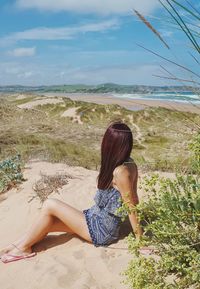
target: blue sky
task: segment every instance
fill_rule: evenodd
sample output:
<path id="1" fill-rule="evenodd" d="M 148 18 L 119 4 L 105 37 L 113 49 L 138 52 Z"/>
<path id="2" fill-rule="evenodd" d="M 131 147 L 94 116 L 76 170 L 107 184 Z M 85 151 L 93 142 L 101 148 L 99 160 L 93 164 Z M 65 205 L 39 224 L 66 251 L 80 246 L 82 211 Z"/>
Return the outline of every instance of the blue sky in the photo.
<path id="1" fill-rule="evenodd" d="M 77 83 L 90 84 L 97 84 L 111 82 L 125 84 L 165 85 L 181 84 L 154 77 L 154 74 L 163 75 L 161 64 L 172 73 L 183 78 L 184 74 L 180 69 L 148 53 L 137 45 L 138 43 L 171 59 L 197 70 L 194 60 L 188 55 L 189 44 L 184 35 L 168 23 L 168 16 L 157 0 L 54 0 L 0 0 L 0 85 L 9 85 L 13 84 L 32 85 L 71 84 Z M 156 37 L 132 13 L 134 7 L 148 18 L 170 45 L 171 49 L 166 49 Z M 198 1 L 190 0 L 193 4 Z"/>

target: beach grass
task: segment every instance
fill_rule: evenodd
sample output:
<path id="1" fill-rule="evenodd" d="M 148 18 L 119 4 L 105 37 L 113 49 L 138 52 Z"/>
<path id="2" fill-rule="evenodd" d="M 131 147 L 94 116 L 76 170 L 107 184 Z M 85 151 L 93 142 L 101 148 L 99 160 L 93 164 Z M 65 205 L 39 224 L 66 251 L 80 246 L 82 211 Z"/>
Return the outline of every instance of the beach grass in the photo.
<path id="1" fill-rule="evenodd" d="M 51 104 L 39 105 L 33 109 L 22 109 L 18 108 L 19 103 L 15 99 L 9 100 L 8 96 L 2 100 L 0 106 L 0 111 L 4 112 L 1 116 L 0 158 L 3 159 L 17 152 L 21 154 L 25 161 L 31 158 L 37 158 L 43 160 L 48 160 L 54 162 L 63 162 L 73 165 L 82 166 L 91 169 L 98 169 L 100 162 L 100 146 L 102 137 L 106 128 L 110 122 L 121 119 L 127 123 L 133 131 L 134 141 L 134 147 L 132 156 L 141 168 L 148 170 L 163 170 L 174 171 L 178 169 L 184 169 L 189 161 L 188 145 L 194 132 L 193 122 L 200 122 L 200 116 L 193 113 L 187 113 L 187 118 L 185 113 L 164 108 L 149 108 L 138 111 L 131 111 L 117 105 L 102 105 L 94 103 L 89 103 L 81 101 L 74 101 L 66 97 L 61 98 L 63 102 L 55 104 Z M 63 112 L 71 108 L 76 108 L 76 114 L 80 117 L 82 124 L 76 122 L 73 116 L 69 117 L 62 117 Z M 33 96 L 25 97 L 26 102 L 34 100 Z"/>
<path id="2" fill-rule="evenodd" d="M 35 99 L 37 97 L 30 95 L 25 97 L 24 97 L 20 99 L 21 98 L 17 99 L 15 98 L 12 100 L 11 98 L 12 103 L 18 105 L 24 104 L 29 102 Z"/>

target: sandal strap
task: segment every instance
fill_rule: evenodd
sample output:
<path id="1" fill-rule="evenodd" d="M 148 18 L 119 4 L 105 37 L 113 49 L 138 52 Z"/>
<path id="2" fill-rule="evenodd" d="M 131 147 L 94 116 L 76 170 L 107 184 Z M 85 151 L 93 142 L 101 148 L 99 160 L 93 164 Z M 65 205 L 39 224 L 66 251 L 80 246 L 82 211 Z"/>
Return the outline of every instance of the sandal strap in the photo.
<path id="1" fill-rule="evenodd" d="M 22 254 L 23 254 L 25 253 L 14 244 L 12 243 L 13 246 Z"/>

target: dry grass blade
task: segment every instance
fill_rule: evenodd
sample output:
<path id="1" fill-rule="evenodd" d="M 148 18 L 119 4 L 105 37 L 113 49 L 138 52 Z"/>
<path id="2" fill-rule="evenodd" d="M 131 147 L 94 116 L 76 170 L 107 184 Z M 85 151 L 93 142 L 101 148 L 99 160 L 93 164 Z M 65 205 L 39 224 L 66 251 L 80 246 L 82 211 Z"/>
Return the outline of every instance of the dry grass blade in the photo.
<path id="1" fill-rule="evenodd" d="M 199 45 L 194 36 L 191 29 L 188 27 L 186 23 L 177 10 L 170 2 L 169 0 L 166 0 L 167 4 L 168 3 L 172 10 L 175 14 L 174 19 L 180 26 L 185 33 L 187 37 L 188 37 L 194 46 L 198 53 L 200 53 L 200 49 Z M 177 1 L 172 0 L 170 0 L 178 5 L 179 5 L 183 8 L 185 6 L 180 5 Z M 200 18 L 197 19 L 200 20 Z M 188 11 L 190 11 L 189 9 Z"/>
<path id="2" fill-rule="evenodd" d="M 134 8 L 133 10 L 135 13 L 144 24 L 155 34 L 168 49 L 170 49 L 169 45 L 166 42 L 162 37 L 159 32 L 155 29 L 149 21 L 147 21 L 147 19 L 141 14 L 136 10 Z"/>
<path id="3" fill-rule="evenodd" d="M 196 61 L 196 63 L 200 65 L 200 63 L 196 57 L 189 51 L 190 52 L 188 52 L 191 57 Z"/>
<path id="4" fill-rule="evenodd" d="M 160 0 L 159 1 L 161 4 L 166 10 L 178 25 L 188 38 L 190 40 L 194 47 L 197 52 L 200 53 L 200 49 L 199 45 L 196 40 L 193 34 L 192 33 L 191 29 L 186 25 L 186 23 L 180 15 L 175 7 L 171 4 L 169 0 L 166 0 L 167 3 L 174 13 L 174 15 L 167 6 Z"/>
<path id="5" fill-rule="evenodd" d="M 185 84 L 184 82 L 194 83 L 193 84 L 197 85 L 195 90 L 193 86 L 189 88 L 191 89 L 191 91 L 198 95 L 200 98 L 199 91 L 200 86 L 199 88 L 200 83 L 194 80 L 184 79 L 176 77 L 176 76 L 169 71 L 164 67 L 161 64 L 160 66 L 163 70 L 169 74 L 168 78 L 167 76 L 153 75 L 153 76 L 166 79 L 174 80 L 178 81 L 183 85 L 185 86 Z M 187 100 L 188 104 L 189 103 L 198 110 L 200 109 L 199 106 L 194 103 L 194 102 Z M 200 126 L 198 124 L 197 125 L 200 129 Z M 188 119 L 188 116 L 185 117 Z"/>
<path id="6" fill-rule="evenodd" d="M 39 198 L 42 204 L 48 197 L 48 196 L 54 192 L 58 192 L 58 189 L 62 188 L 64 185 L 68 184 L 69 179 L 72 179 L 73 177 L 69 175 L 63 174 L 49 175 L 41 174 L 42 178 L 33 185 L 33 189 L 36 193 L 36 195 L 32 197 L 29 201 L 29 202 L 36 197 L 40 197 Z"/>
<path id="7" fill-rule="evenodd" d="M 185 0 L 186 2 L 186 4 L 187 2 L 189 6 L 195 11 L 196 11 L 196 13 L 200 15 L 200 11 L 193 5 L 191 4 L 193 3 L 188 2 L 190 1 Z"/>
<path id="8" fill-rule="evenodd" d="M 193 80 L 184 79 L 176 77 L 170 77 L 159 75 L 153 74 L 152 76 L 159 78 L 173 80 L 175 81 L 186 82 L 200 85 L 200 82 L 197 82 Z"/>
<path id="9" fill-rule="evenodd" d="M 194 84 L 198 84 L 197 85 L 195 90 L 195 87 L 191 86 L 193 87 L 190 87 L 191 90 L 199 96 L 200 96 L 199 93 L 200 86 L 199 88 L 200 82 L 198 82 L 195 80 L 184 79 L 180 78 L 173 74 L 171 72 L 161 65 L 160 66 L 165 73 L 166 71 L 168 75 L 175 79 L 175 78 L 180 82 L 181 82 L 182 85 L 185 86 L 185 83 L 183 82 L 190 82 Z"/>
<path id="10" fill-rule="evenodd" d="M 176 4 L 184 10 L 186 11 L 193 16 L 199 20 L 200 20 L 200 17 L 197 15 L 198 13 L 200 16 L 200 12 L 196 9 L 196 7 L 192 5 L 189 1 L 186 0 L 186 3 L 193 9 L 197 14 L 196 14 L 194 13 L 189 9 L 188 8 L 177 1 L 175 0 L 170 0 Z"/>
<path id="11" fill-rule="evenodd" d="M 200 78 L 200 75 L 188 68 L 180 64 L 165 57 L 164 57 L 161 55 L 139 44 L 136 44 L 140 47 L 153 54 L 164 60 L 166 60 L 166 61 L 175 65 L 181 68 L 186 71 L 191 73 L 199 78 Z"/>

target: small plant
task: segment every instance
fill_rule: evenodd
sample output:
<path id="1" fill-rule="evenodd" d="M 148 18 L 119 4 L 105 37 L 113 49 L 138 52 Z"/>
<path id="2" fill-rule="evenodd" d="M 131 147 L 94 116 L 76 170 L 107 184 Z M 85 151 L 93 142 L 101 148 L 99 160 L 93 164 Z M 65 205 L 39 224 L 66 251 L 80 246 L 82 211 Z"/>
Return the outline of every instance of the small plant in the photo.
<path id="1" fill-rule="evenodd" d="M 21 157 L 19 154 L 9 159 L 7 159 L 1 162 L 0 165 L 0 193 L 2 193 L 15 186 L 15 185 L 24 181 L 23 175 L 21 171 Z"/>

